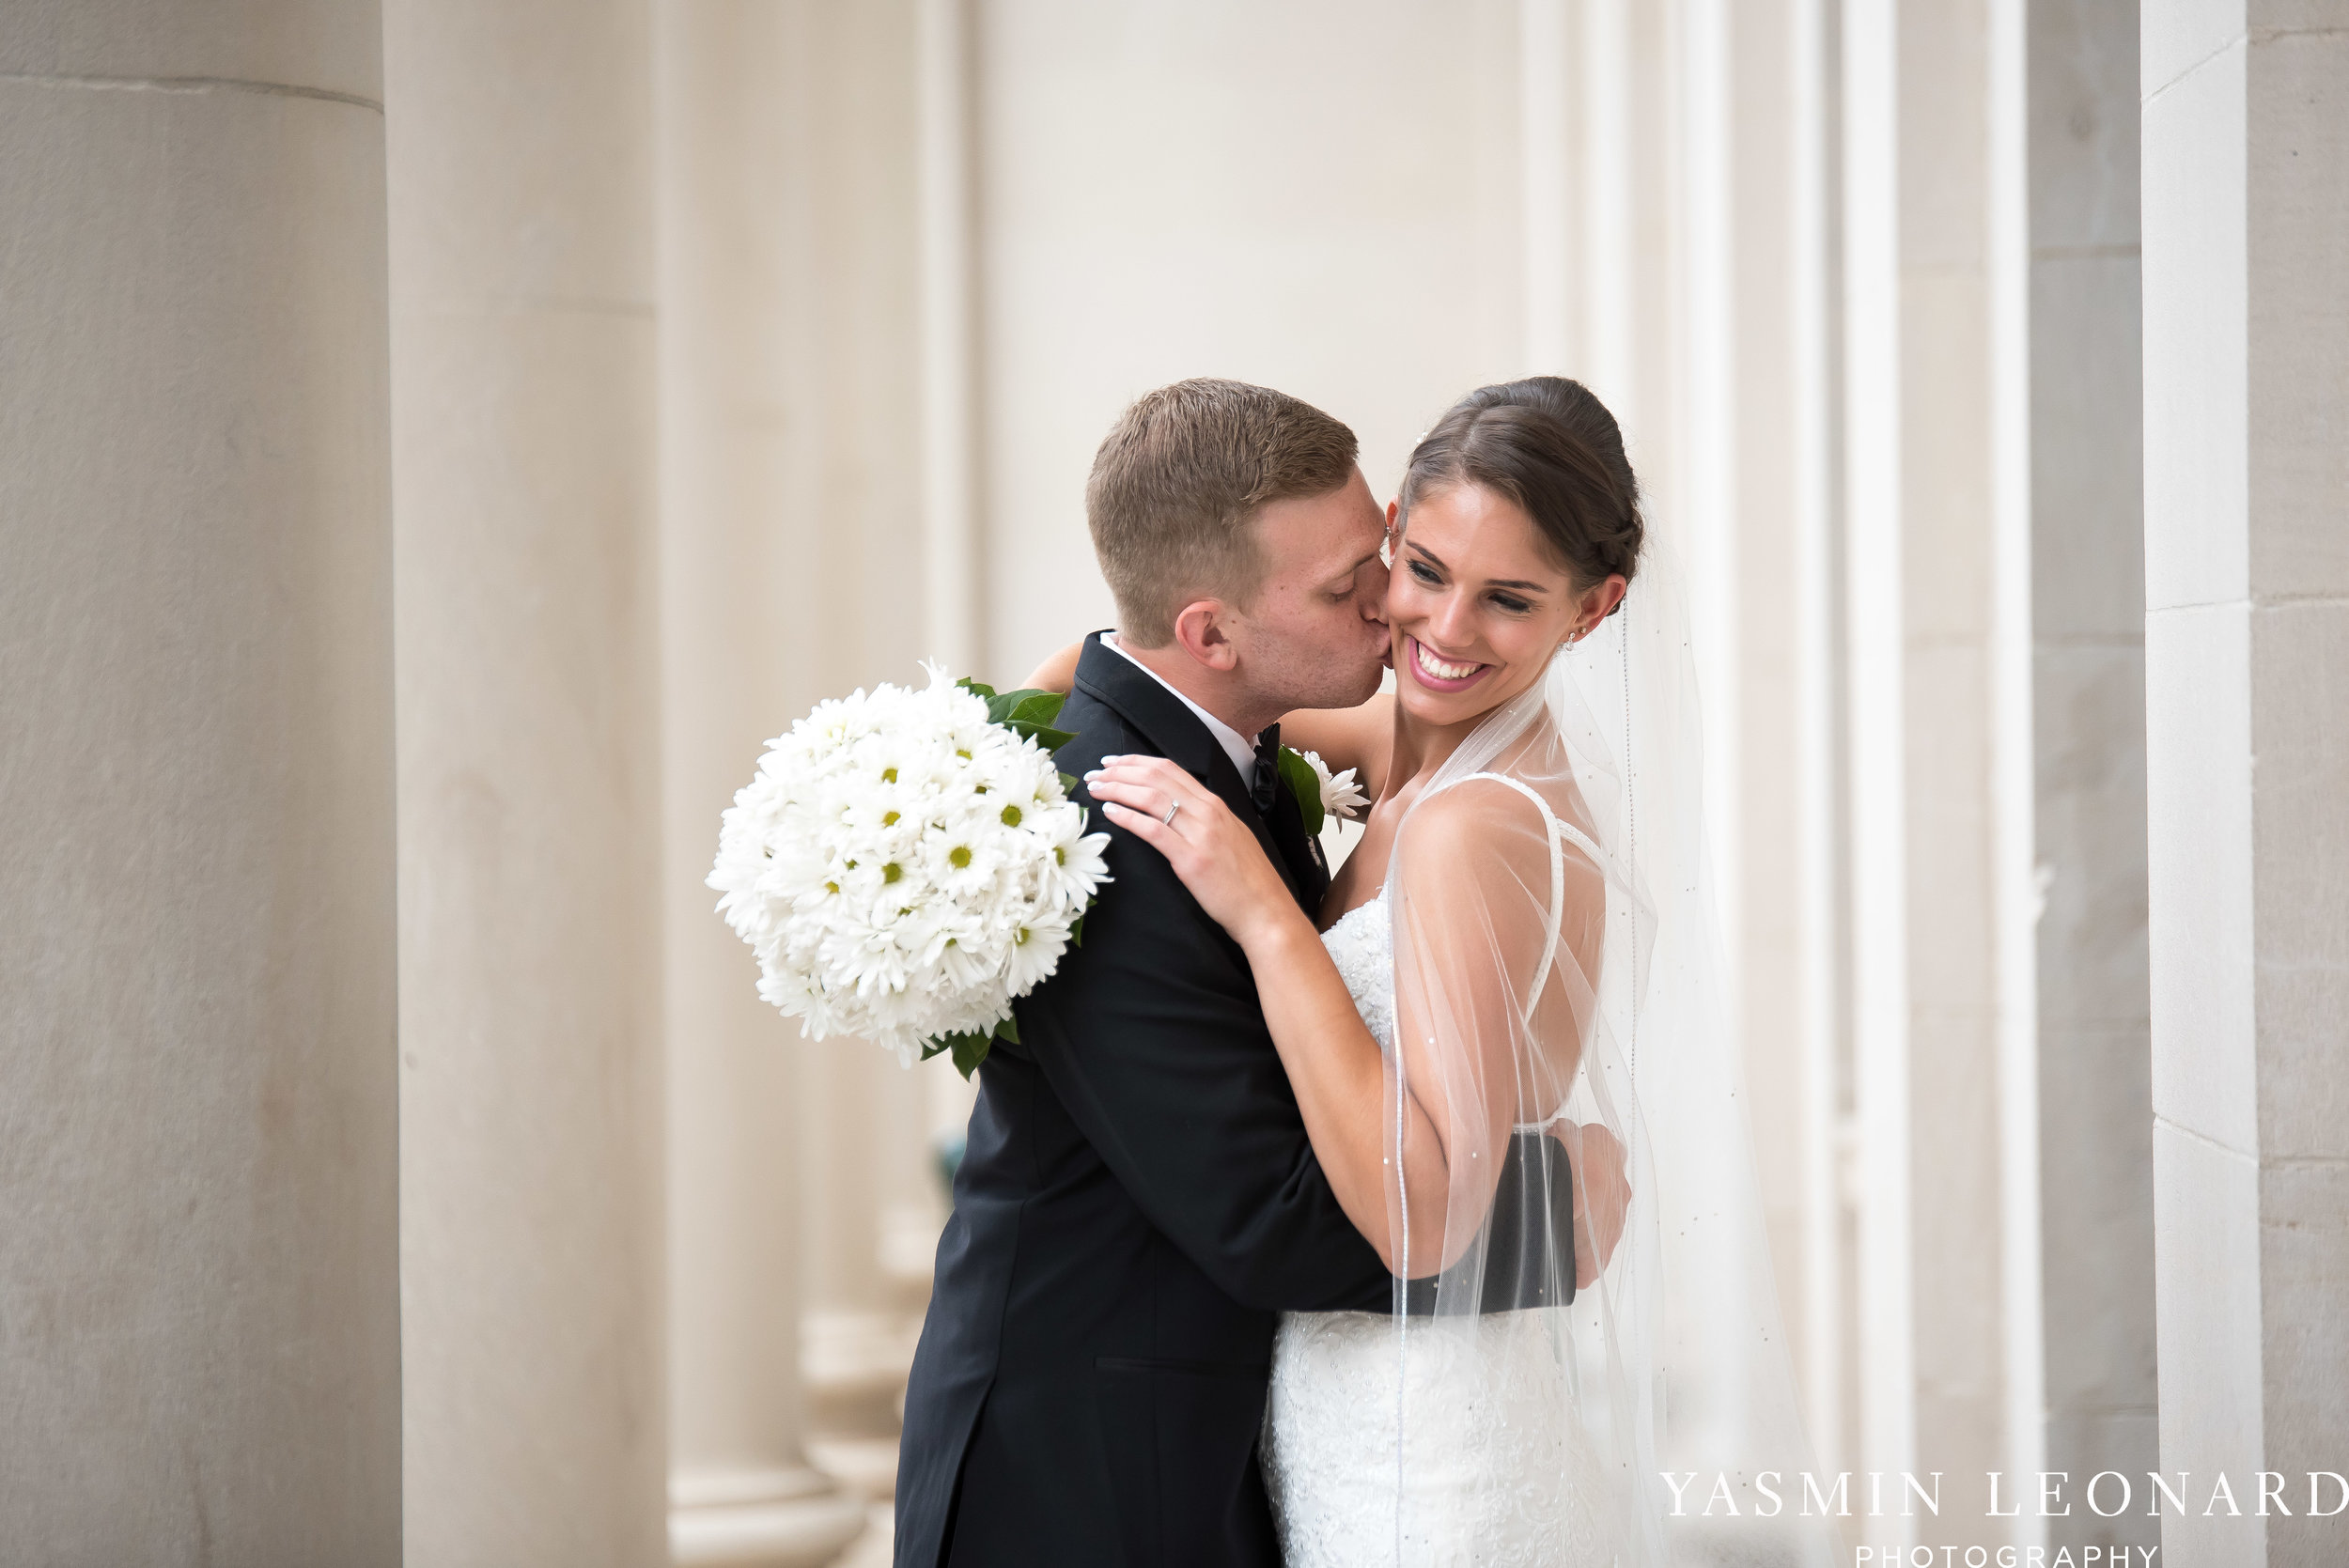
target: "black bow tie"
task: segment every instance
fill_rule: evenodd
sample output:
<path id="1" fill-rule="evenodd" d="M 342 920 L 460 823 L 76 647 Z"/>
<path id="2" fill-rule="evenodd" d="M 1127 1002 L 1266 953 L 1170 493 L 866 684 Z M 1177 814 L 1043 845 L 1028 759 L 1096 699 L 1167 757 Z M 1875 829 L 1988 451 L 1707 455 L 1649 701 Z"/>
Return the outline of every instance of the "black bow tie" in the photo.
<path id="1" fill-rule="evenodd" d="M 1263 730 L 1256 740 L 1254 753 L 1255 764 L 1252 793 L 1252 803 L 1260 815 L 1269 820 L 1280 785 L 1279 769 L 1280 737 L 1279 726 L 1276 722 Z"/>

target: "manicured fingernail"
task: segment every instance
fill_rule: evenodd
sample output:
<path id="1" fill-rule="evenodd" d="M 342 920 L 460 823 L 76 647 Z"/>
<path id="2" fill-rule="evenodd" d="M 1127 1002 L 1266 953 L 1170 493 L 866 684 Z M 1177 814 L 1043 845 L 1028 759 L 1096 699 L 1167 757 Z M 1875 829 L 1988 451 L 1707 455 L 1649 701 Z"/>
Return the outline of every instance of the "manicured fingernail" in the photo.
<path id="1" fill-rule="evenodd" d="M 1100 760 L 1104 767 L 1114 764 L 1123 760 L 1122 754 L 1106 754 Z"/>

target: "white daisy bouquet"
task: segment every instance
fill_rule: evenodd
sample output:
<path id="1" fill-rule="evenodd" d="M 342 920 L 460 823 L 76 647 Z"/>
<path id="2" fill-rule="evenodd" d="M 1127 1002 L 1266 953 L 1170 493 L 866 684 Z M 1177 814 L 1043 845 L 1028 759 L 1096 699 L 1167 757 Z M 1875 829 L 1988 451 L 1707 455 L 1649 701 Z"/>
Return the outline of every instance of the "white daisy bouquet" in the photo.
<path id="1" fill-rule="evenodd" d="M 722 893 L 717 910 L 756 953 L 759 994 L 818 1040 L 839 1032 L 864 1036 L 894 1049 L 905 1064 L 947 1050 L 967 1078 L 998 1038 L 1018 1041 L 1010 1005 L 1056 970 L 1105 876 L 1105 833 L 1086 834 L 1084 810 L 1067 798 L 1075 780 L 1057 772 L 1050 754 L 1073 737 L 1051 727 L 1064 700 L 1057 692 L 1002 692 L 928 666 L 931 683 L 921 690 L 884 685 L 822 703 L 768 747 L 754 777 L 723 815 L 719 849 L 708 885 Z"/>

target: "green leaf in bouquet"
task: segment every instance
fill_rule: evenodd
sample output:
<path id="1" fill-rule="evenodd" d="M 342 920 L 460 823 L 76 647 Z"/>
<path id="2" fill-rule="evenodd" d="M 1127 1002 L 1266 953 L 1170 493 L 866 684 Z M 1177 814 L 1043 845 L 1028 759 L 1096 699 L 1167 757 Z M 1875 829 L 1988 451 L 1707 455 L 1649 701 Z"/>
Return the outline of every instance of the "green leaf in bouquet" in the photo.
<path id="1" fill-rule="evenodd" d="M 1090 906 L 1084 913 L 1081 913 L 1071 924 L 1069 939 L 1072 947 L 1082 947 L 1083 928 Z"/>
<path id="2" fill-rule="evenodd" d="M 937 1037 L 925 1042 L 920 1054 L 925 1061 L 941 1054 L 951 1052 L 955 1066 L 967 1080 L 986 1057 L 991 1045 L 992 1035 L 978 1032 L 964 1032 Z"/>
<path id="3" fill-rule="evenodd" d="M 953 1061 L 957 1071 L 967 1079 L 971 1079 L 988 1056 L 991 1048 L 992 1037 L 973 1032 L 953 1036 Z"/>
<path id="4" fill-rule="evenodd" d="M 966 676 L 956 681 L 957 687 L 971 692 L 992 705 L 997 695 L 995 689 L 972 677 Z M 990 710 L 990 721 L 994 717 Z"/>
<path id="5" fill-rule="evenodd" d="M 1081 782 L 1077 776 L 1065 771 L 1059 771 L 1057 775 L 1065 796 L 1072 798 Z"/>
<path id="6" fill-rule="evenodd" d="M 1034 740 L 1048 753 L 1055 753 L 1074 740 L 1077 737 L 1072 733 L 1042 725 L 1034 725 L 1015 721 L 1003 726 L 1014 733 Z"/>
<path id="7" fill-rule="evenodd" d="M 1052 726 L 1066 701 L 1065 694 L 1034 689 L 1021 689 L 988 696 L 989 721 L 1022 737 L 1032 739 L 1047 752 L 1056 752 L 1075 738 L 1074 735 Z"/>
<path id="8" fill-rule="evenodd" d="M 1279 749 L 1278 763 L 1280 778 L 1296 799 L 1302 814 L 1305 831 L 1309 836 L 1320 833 L 1325 816 L 1318 774 L 1299 752 L 1284 746 Z"/>
<path id="9" fill-rule="evenodd" d="M 1016 700 L 1008 715 L 1013 722 L 1049 726 L 1058 716 L 1066 703 L 1066 695 L 1059 692 L 1036 690 L 1027 690 L 1008 694 Z"/>
<path id="10" fill-rule="evenodd" d="M 1007 1016 L 994 1026 L 993 1036 L 1016 1045 L 1021 1043 L 1015 1016 Z"/>
<path id="11" fill-rule="evenodd" d="M 1007 723 L 1024 700 L 1030 693 L 1030 689 L 1020 689 L 1008 691 L 997 692 L 990 691 L 988 700 L 989 722 L 998 724 Z"/>

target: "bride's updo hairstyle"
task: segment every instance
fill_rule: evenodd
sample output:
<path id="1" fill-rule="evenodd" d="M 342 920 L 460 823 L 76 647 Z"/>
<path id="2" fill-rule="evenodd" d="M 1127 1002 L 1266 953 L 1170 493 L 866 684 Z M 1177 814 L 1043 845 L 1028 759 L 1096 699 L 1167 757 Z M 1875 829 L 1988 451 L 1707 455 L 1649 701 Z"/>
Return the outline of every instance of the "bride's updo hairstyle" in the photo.
<path id="1" fill-rule="evenodd" d="M 1638 487 L 1615 418 L 1586 387 L 1569 379 L 1541 376 L 1479 388 L 1459 400 L 1416 445 L 1407 468 L 1398 495 L 1403 522 L 1420 497 L 1464 484 L 1477 485 L 1507 499 L 1530 516 L 1548 554 L 1570 572 L 1579 591 L 1617 574 L 1628 580 L 1635 574 L 1643 536 Z"/>

